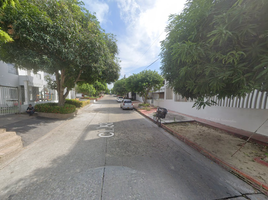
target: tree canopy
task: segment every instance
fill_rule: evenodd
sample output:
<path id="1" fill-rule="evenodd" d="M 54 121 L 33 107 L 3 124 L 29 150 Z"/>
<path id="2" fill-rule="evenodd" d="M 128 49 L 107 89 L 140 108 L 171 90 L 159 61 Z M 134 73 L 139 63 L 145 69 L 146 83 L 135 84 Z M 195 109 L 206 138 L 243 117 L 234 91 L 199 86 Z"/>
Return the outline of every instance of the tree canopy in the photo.
<path id="1" fill-rule="evenodd" d="M 96 91 L 96 95 L 99 95 L 103 92 L 107 92 L 108 88 L 107 84 L 106 83 L 102 83 L 102 82 L 97 81 L 93 84 L 93 88 L 94 87 Z"/>
<path id="2" fill-rule="evenodd" d="M 101 28 L 95 16 L 89 13 L 78 0 L 25 0 L 20 2 L 20 6 L 14 8 L 13 6 L 8 4 L 0 10 L 0 17 L 1 23 L 0 27 L 4 31 L 9 31 L 10 35 L 14 41 L 10 43 L 2 43 L 0 54 L 1 58 L 4 62 L 13 63 L 18 67 L 36 71 L 41 70 L 56 75 L 55 85 L 59 96 L 59 105 L 63 105 L 66 97 L 70 89 L 74 87 L 76 83 L 81 82 L 92 84 L 96 81 L 102 81 L 108 83 L 113 82 L 119 78 L 119 61 L 116 56 L 118 51 L 114 35 L 105 33 Z"/>
<path id="3" fill-rule="evenodd" d="M 268 17 L 268 0 L 188 0 L 184 10 L 181 14 L 170 16 L 170 22 L 166 29 L 168 34 L 165 40 L 161 42 L 162 73 L 175 92 L 179 93 L 183 96 L 189 98 L 198 99 L 197 104 L 203 103 L 203 105 L 212 103 L 208 101 L 204 103 L 204 98 L 208 98 L 214 96 L 220 98 L 236 96 L 243 96 L 255 89 L 262 91 L 268 91 L 268 25 L 267 21 Z"/>
<path id="4" fill-rule="evenodd" d="M 139 95 L 143 97 L 144 104 L 145 103 L 146 103 L 148 98 L 148 94 L 151 92 L 159 90 L 164 84 L 163 83 L 164 80 L 163 77 L 158 74 L 158 72 L 150 70 L 145 70 L 137 74 L 135 74 L 127 78 L 126 81 L 127 89 L 130 91 L 138 93 Z"/>
<path id="5" fill-rule="evenodd" d="M 84 83 L 80 85 L 77 85 L 76 87 L 76 91 L 79 93 L 83 93 L 84 95 L 93 96 L 95 95 L 96 91 L 92 84 Z"/>
<path id="6" fill-rule="evenodd" d="M 128 93 L 126 92 L 129 92 L 128 88 L 126 86 L 126 79 L 124 78 L 122 79 L 121 79 L 117 81 L 114 83 L 113 92 L 119 95 L 124 95 Z"/>
<path id="7" fill-rule="evenodd" d="M 2 30 L 1 29 L 0 27 L 0 43 L 12 42 L 14 40 L 9 36 L 8 32 L 6 32 Z M 0 1 L 0 8 L 5 8 L 7 5 L 15 7 L 16 5 L 19 6 L 19 4 L 18 0 L 4 0 Z"/>

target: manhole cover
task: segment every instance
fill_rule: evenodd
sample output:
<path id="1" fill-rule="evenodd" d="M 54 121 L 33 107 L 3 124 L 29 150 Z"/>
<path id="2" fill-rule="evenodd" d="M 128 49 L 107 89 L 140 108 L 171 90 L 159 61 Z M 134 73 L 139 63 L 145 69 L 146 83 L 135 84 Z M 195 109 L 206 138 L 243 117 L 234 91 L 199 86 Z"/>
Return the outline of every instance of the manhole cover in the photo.
<path id="1" fill-rule="evenodd" d="M 97 135 L 100 137 L 110 137 L 114 136 L 114 133 L 112 132 L 104 132 Z"/>

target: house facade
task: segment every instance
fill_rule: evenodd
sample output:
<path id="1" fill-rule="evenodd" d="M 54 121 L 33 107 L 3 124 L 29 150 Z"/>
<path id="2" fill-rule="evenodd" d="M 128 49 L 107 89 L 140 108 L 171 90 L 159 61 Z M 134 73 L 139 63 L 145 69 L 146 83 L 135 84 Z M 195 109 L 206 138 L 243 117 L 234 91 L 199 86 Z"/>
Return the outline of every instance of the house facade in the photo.
<path id="1" fill-rule="evenodd" d="M 0 61 L 0 115 L 22 112 L 24 112 L 30 103 L 34 105 L 38 103 L 51 102 L 57 102 L 58 98 L 57 91 L 49 88 L 45 80 L 45 76 L 51 76 L 49 77 L 54 78 L 53 76 L 44 72 L 40 71 L 35 74 L 30 70 L 16 69 L 13 64 L 3 63 L 5 62 Z M 75 90 L 71 90 L 67 98 L 71 99 L 75 99 Z"/>

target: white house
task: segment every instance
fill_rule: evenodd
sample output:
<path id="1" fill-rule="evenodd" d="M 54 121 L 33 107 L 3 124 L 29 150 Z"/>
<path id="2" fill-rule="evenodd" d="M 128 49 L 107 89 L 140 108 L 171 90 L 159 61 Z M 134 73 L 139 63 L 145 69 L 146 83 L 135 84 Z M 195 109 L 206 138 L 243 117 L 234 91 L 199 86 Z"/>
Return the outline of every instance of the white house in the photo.
<path id="1" fill-rule="evenodd" d="M 25 111 L 29 103 L 33 104 L 46 102 L 50 101 L 51 102 L 57 102 L 58 100 L 57 91 L 49 89 L 45 80 L 45 76 L 49 76 L 53 78 L 53 76 L 44 72 L 40 71 L 35 74 L 31 70 L 26 70 L 16 69 L 13 64 L 8 64 L 0 61 L 0 114 L 7 114 L 21 112 Z M 75 90 L 71 90 L 67 98 L 74 99 L 75 97 Z"/>

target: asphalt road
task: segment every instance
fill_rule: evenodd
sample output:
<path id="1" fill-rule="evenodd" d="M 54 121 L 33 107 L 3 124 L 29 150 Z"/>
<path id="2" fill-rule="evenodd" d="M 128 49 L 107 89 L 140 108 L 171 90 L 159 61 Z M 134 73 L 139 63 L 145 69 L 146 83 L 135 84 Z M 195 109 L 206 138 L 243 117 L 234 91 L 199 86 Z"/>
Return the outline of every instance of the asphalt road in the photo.
<path id="1" fill-rule="evenodd" d="M 107 96 L 90 106 L 85 107 L 78 116 L 62 123 L 40 139 L 29 145 L 13 160 L 0 166 L 0 199 L 30 199 L 39 200 L 58 199 L 121 200 L 129 199 L 154 200 L 194 200 L 235 199 L 239 200 L 248 199 L 268 199 L 253 188 L 194 150 L 176 139 L 136 112 L 129 110 L 121 110 L 113 97 Z M 99 133 L 103 136 L 115 135 L 111 137 L 99 137 Z"/>

